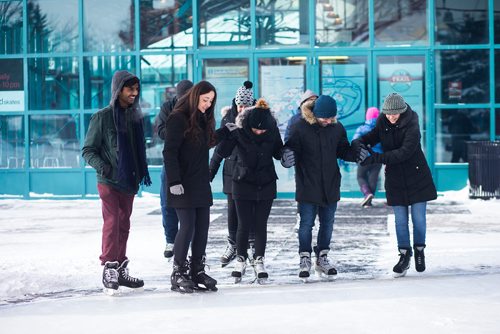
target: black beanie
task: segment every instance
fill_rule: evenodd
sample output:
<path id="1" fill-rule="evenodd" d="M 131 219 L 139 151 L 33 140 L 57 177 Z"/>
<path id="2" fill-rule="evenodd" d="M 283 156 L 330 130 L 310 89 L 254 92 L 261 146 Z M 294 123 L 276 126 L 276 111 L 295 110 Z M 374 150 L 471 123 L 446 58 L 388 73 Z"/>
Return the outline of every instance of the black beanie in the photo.
<path id="1" fill-rule="evenodd" d="M 176 94 L 178 98 L 179 98 L 186 94 L 188 90 L 192 88 L 194 83 L 189 80 L 181 80 L 176 86 Z"/>

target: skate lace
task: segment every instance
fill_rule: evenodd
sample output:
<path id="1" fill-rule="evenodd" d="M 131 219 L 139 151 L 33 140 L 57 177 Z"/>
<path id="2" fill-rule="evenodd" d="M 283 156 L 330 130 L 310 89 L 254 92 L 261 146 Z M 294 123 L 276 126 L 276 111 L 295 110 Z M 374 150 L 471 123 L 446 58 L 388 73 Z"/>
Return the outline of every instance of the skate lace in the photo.
<path id="1" fill-rule="evenodd" d="M 308 257 L 304 256 L 300 258 L 300 268 L 303 269 L 310 269 L 311 265 L 311 259 Z"/>
<path id="2" fill-rule="evenodd" d="M 117 282 L 118 280 L 118 271 L 115 269 L 106 269 L 104 273 L 105 279 L 106 281 L 111 282 Z"/>
<path id="3" fill-rule="evenodd" d="M 327 256 L 321 256 L 319 259 L 318 264 L 322 267 L 326 269 L 330 269 L 334 267 L 329 263 L 329 260 Z"/>
<path id="4" fill-rule="evenodd" d="M 233 245 L 228 244 L 230 245 L 227 245 L 226 249 L 223 255 L 223 257 L 227 258 L 231 258 L 234 254 L 236 250 Z"/>
<path id="5" fill-rule="evenodd" d="M 129 272 L 128 268 L 122 268 L 121 271 L 122 278 L 128 281 L 134 282 L 138 282 L 140 280 L 131 276 L 129 276 Z"/>
<path id="6" fill-rule="evenodd" d="M 266 270 L 265 271 L 264 261 L 263 257 L 258 256 L 256 260 L 255 258 L 255 263 L 256 271 L 259 272 L 265 272 Z"/>

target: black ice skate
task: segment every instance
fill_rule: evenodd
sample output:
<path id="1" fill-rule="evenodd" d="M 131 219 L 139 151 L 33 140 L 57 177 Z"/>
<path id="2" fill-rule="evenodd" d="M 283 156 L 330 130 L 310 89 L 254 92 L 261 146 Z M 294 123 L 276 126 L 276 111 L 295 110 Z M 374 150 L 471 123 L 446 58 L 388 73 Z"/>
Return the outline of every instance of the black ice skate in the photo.
<path id="1" fill-rule="evenodd" d="M 201 291 L 216 291 L 218 290 L 216 286 L 217 281 L 205 273 L 205 256 L 202 256 L 201 260 L 192 260 L 190 264 L 190 274 L 192 281 L 194 285 L 194 290 Z"/>
<path id="2" fill-rule="evenodd" d="M 415 256 L 415 268 L 417 272 L 421 272 L 425 271 L 426 268 L 425 263 L 425 259 L 424 250 L 425 246 L 414 246 Z"/>
<path id="3" fill-rule="evenodd" d="M 187 273 L 189 269 L 187 263 L 180 265 L 174 260 L 173 269 L 171 276 L 171 290 L 183 293 L 193 293 L 194 289 L 194 284 L 191 279 Z"/>
<path id="4" fill-rule="evenodd" d="M 329 249 L 324 249 L 326 250 L 321 250 L 318 255 L 316 260 L 315 267 L 316 274 L 321 277 L 323 276 L 332 279 L 336 278 L 337 272 L 337 271 L 334 266 L 329 263 L 328 255 Z"/>
<path id="5" fill-rule="evenodd" d="M 164 256 L 165 258 L 170 259 L 172 258 L 174 254 L 173 250 L 174 244 L 172 243 L 167 243 L 164 252 Z"/>
<path id="6" fill-rule="evenodd" d="M 257 256 L 254 261 L 254 266 L 253 264 L 256 279 L 259 284 L 263 284 L 267 282 L 268 276 L 268 274 L 265 268 L 264 261 L 264 257 L 262 256 Z"/>
<path id="7" fill-rule="evenodd" d="M 118 279 L 119 274 L 118 273 L 119 261 L 107 261 L 104 265 L 102 281 L 104 286 L 103 292 L 108 295 L 114 295 L 118 293 L 119 284 Z"/>
<path id="8" fill-rule="evenodd" d="M 245 273 L 246 269 L 246 260 L 243 256 L 239 255 L 236 258 L 234 270 L 232 271 L 231 275 L 234 279 L 235 280 L 235 284 L 241 282 L 242 278 Z"/>
<path id="9" fill-rule="evenodd" d="M 410 266 L 410 260 L 412 256 L 411 251 L 411 249 L 407 249 L 401 248 L 399 250 L 400 255 L 399 253 L 400 258 L 398 262 L 393 268 L 393 273 L 394 271 L 393 277 L 398 278 L 396 277 L 401 277 L 405 276 Z"/>
<path id="10" fill-rule="evenodd" d="M 134 291 L 141 291 L 143 290 L 144 282 L 143 280 L 129 276 L 129 270 L 127 267 L 129 262 L 128 258 L 127 260 L 123 261 L 121 265 L 117 268 L 118 274 L 118 284 L 122 287 L 131 288 L 129 289 L 134 289 Z"/>
<path id="11" fill-rule="evenodd" d="M 236 256 L 236 247 L 235 243 L 232 239 L 228 237 L 228 243 L 226 249 L 224 253 L 221 257 L 220 260 L 222 268 L 223 267 L 227 266 Z"/>
<path id="12" fill-rule="evenodd" d="M 300 252 L 299 254 L 300 258 L 300 262 L 299 277 L 302 281 L 307 282 L 310 276 L 311 265 L 311 259 L 310 255 L 312 255 L 308 252 Z"/>

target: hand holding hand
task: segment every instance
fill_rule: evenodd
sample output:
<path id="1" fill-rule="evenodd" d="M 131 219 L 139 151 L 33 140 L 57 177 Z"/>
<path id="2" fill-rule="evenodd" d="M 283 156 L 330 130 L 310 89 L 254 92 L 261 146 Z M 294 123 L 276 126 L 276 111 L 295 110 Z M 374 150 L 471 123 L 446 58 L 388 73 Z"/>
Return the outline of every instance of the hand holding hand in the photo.
<path id="1" fill-rule="evenodd" d="M 183 184 L 177 184 L 179 185 L 174 185 L 170 187 L 170 192 L 174 195 L 180 195 L 184 194 L 184 189 L 182 185 Z"/>
<path id="2" fill-rule="evenodd" d="M 286 168 L 289 168 L 295 165 L 295 156 L 294 152 L 290 149 L 289 148 L 285 148 L 283 151 L 281 161 L 282 166 Z"/>
<path id="3" fill-rule="evenodd" d="M 238 128 L 238 126 L 234 123 L 226 123 L 225 125 L 227 129 L 231 132 Z"/>

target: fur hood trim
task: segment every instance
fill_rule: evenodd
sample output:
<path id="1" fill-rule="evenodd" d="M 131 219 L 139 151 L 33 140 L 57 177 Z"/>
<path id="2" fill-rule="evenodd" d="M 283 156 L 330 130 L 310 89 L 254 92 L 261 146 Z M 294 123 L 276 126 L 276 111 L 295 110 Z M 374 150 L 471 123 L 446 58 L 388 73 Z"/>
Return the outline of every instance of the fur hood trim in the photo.
<path id="1" fill-rule="evenodd" d="M 307 101 L 300 106 L 302 117 L 307 123 L 308 123 L 312 125 L 318 123 L 318 121 L 314 114 L 312 110 L 314 106 L 315 102 L 316 101 Z M 335 117 L 333 123 L 337 123 L 337 117 Z"/>

